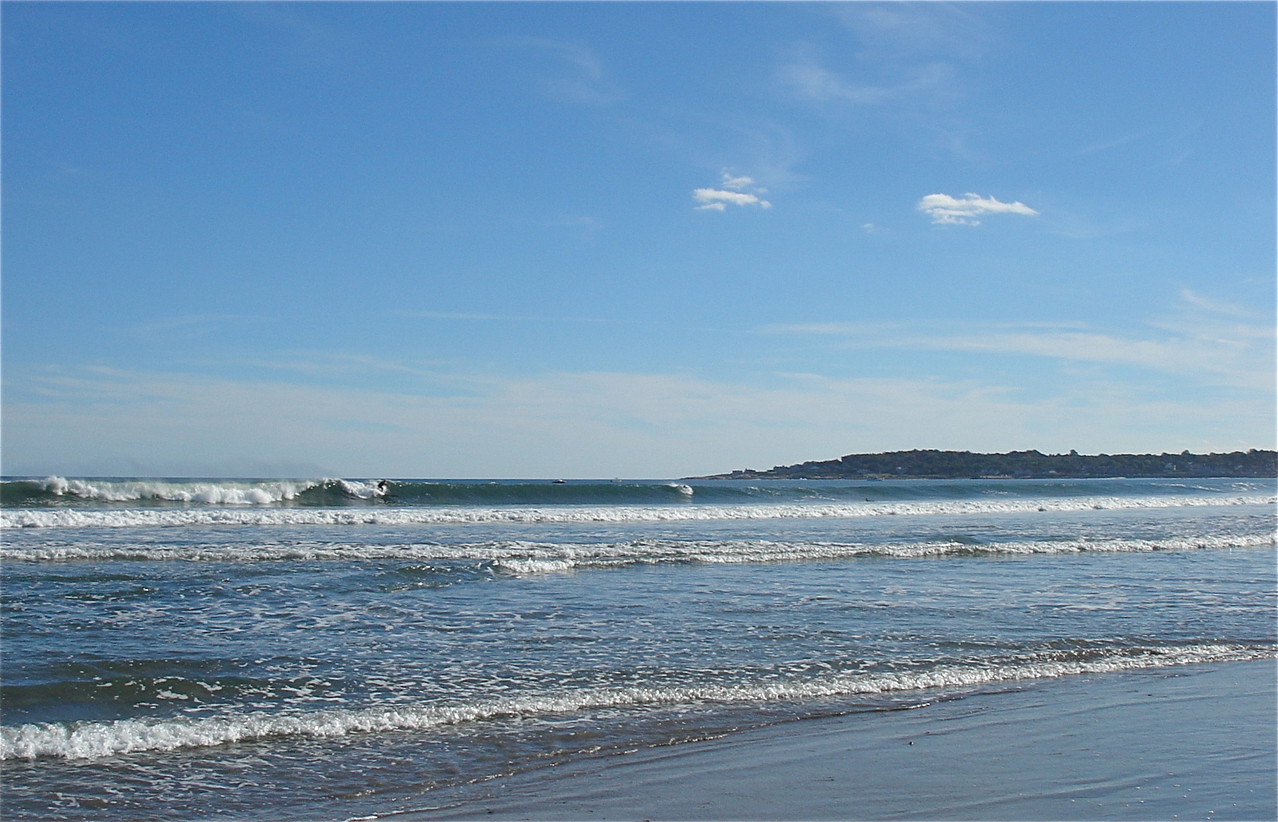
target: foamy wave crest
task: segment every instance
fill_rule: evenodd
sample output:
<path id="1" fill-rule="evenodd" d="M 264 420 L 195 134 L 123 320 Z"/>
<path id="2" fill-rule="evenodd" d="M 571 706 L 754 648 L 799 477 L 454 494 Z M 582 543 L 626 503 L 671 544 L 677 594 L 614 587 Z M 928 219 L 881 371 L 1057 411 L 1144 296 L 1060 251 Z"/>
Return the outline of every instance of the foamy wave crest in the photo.
<path id="1" fill-rule="evenodd" d="M 0 728 L 0 760 L 41 758 L 90 759 L 139 752 L 205 747 L 283 737 L 327 738 L 367 733 L 424 730 L 450 725 L 508 717 L 527 718 L 613 708 L 645 706 L 787 701 L 931 689 L 976 687 L 1003 682 L 1122 671 L 1211 662 L 1238 661 L 1274 658 L 1274 648 L 1223 644 L 1134 648 L 1076 657 L 1066 652 L 1044 652 L 993 664 L 943 665 L 924 670 L 836 676 L 824 680 L 646 688 L 588 689 L 556 695 L 498 698 L 451 706 L 409 706 L 285 715 L 258 714 L 220 718 L 29 724 Z"/>
<path id="2" fill-rule="evenodd" d="M 1014 555 L 1101 552 L 1111 553 L 1261 548 L 1278 546 L 1278 535 L 1268 533 L 1186 535 L 1160 539 L 1120 538 L 993 542 L 979 543 L 949 540 L 880 543 L 753 540 L 673 540 L 647 539 L 610 543 L 568 543 L 508 541 L 456 544 L 423 543 L 386 545 L 350 543 L 239 544 L 227 545 L 122 545 L 83 543 L 35 546 L 0 545 L 0 560 L 38 562 L 127 560 L 132 561 L 235 562 L 399 560 L 406 561 L 471 561 L 519 575 L 540 574 L 625 566 L 694 563 L 735 564 L 837 560 L 866 556 L 913 558 L 952 555 Z"/>
<path id="3" fill-rule="evenodd" d="M 648 540 L 609 546 L 586 546 L 526 545 L 519 554 L 497 558 L 494 565 L 519 576 L 640 564 L 698 563 L 737 564 L 839 560 L 865 556 L 915 558 L 951 555 L 1015 555 L 1096 552 L 1143 552 L 1272 547 L 1278 544 L 1278 538 L 1271 534 L 1245 535 L 1206 535 L 1157 540 L 1139 539 L 1032 541 L 975 544 L 968 542 L 944 541 L 889 543 L 849 543 L 760 541 L 754 540 L 671 542 Z"/>
<path id="4" fill-rule="evenodd" d="M 241 507 L 83 509 L 6 509 L 0 512 L 0 528 L 133 527 L 213 525 L 401 525 L 459 523 L 605 523 L 813 518 L 859 518 L 901 515 L 912 516 L 971 514 L 1251 505 L 1273 505 L 1278 501 L 1273 495 L 1238 495 L 1234 496 L 1188 497 L 1171 496 L 999 499 L 891 502 L 664 506 L 604 505 L 549 507 L 328 507 L 245 509 Z M 353 489 L 349 496 L 378 493 L 375 486 L 330 480 Z"/>
<path id="5" fill-rule="evenodd" d="M 57 497 L 73 497 L 81 499 L 108 502 L 157 501 L 194 503 L 213 505 L 265 505 L 294 499 L 306 491 L 329 482 L 346 482 L 339 480 L 305 481 L 282 480 L 254 482 L 210 481 L 206 482 L 149 480 L 81 480 L 52 476 L 36 484 L 45 492 Z"/>
<path id="6" fill-rule="evenodd" d="M 322 487 L 332 487 L 341 494 L 352 499 L 369 500 L 385 496 L 384 485 L 375 482 L 340 479 L 327 479 L 318 484 Z"/>

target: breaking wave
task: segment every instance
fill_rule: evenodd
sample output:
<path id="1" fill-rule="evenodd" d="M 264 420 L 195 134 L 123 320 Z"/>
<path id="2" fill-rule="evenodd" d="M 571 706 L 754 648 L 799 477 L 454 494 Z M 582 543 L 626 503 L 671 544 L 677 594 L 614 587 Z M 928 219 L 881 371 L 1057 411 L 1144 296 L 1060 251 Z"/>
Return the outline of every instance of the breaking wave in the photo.
<path id="1" fill-rule="evenodd" d="M 1239 661 L 1274 658 L 1273 647 L 1236 644 L 1206 644 L 1198 645 L 1137 647 L 1105 651 L 1054 651 L 1033 653 L 1001 661 L 966 664 L 944 664 L 917 670 L 841 675 L 806 681 L 573 690 L 562 693 L 489 698 L 449 705 L 389 706 L 283 714 L 256 712 L 221 717 L 37 723 L 0 728 L 0 759 L 92 759 L 136 752 L 206 747 L 276 738 L 331 738 L 360 734 L 423 730 L 500 718 L 531 718 L 629 707 L 790 701 L 944 688 L 969 688 L 1014 681 L 1123 671 L 1210 662 Z"/>
<path id="2" fill-rule="evenodd" d="M 607 523 L 805 518 L 854 518 L 883 516 L 1041 512 L 1276 504 L 1272 493 L 1207 496 L 986 497 L 974 499 L 844 502 L 782 502 L 751 504 L 651 505 L 588 505 L 428 506 L 252 507 L 252 503 L 181 507 L 7 507 L 0 513 L 0 528 L 115 527 L 162 527 L 204 525 L 396 525 L 464 523 Z"/>
<path id="3" fill-rule="evenodd" d="M 252 562 L 392 560 L 422 562 L 469 562 L 516 574 L 558 573 L 581 569 L 647 565 L 702 563 L 733 564 L 837 560 L 866 556 L 906 558 L 957 556 L 1143 552 L 1262 548 L 1278 545 L 1278 535 L 1268 533 L 1206 534 L 1154 539 L 1122 538 L 1086 538 L 980 542 L 969 539 L 892 542 L 779 541 L 750 539 L 702 540 L 642 539 L 608 543 L 566 543 L 513 540 L 458 544 L 420 543 L 399 544 L 327 543 L 168 545 L 75 543 L 33 546 L 0 545 L 0 558 L 9 561 L 36 562 L 123 560 L 127 561 Z"/>
<path id="4" fill-rule="evenodd" d="M 358 500 L 369 500 L 384 496 L 385 491 L 374 482 L 342 479 L 237 481 L 222 480 L 102 479 L 74 479 L 52 476 L 41 480 L 11 480 L 0 483 L 0 501 L 7 507 L 82 504 L 148 503 L 153 504 L 175 503 L 187 505 L 246 506 L 298 502 L 321 504 Z"/>

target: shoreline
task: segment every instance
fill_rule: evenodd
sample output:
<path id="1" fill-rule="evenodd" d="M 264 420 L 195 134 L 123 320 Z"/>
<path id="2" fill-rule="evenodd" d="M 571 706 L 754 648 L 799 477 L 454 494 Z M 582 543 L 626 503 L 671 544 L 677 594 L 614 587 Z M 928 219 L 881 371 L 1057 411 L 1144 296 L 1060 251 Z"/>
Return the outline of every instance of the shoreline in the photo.
<path id="1" fill-rule="evenodd" d="M 789 722 L 735 733 L 718 739 L 579 761 L 469 786 L 471 794 L 444 807 L 380 816 L 395 822 L 473 819 L 510 820 L 697 820 L 972 819 L 976 820 L 1209 819 L 1258 820 L 1278 817 L 1278 662 L 1267 660 L 1202 664 L 1024 682 L 910 710 L 862 712 Z"/>

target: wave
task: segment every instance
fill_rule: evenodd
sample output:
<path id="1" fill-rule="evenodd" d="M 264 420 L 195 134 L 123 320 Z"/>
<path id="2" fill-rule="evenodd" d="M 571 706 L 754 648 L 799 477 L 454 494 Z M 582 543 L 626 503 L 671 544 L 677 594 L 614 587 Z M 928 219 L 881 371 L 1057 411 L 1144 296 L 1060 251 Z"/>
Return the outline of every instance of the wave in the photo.
<path id="1" fill-rule="evenodd" d="M 82 543 L 35 546 L 0 545 L 0 559 L 13 562 L 109 561 L 212 562 L 367 561 L 461 562 L 478 563 L 499 571 L 523 575 L 626 566 L 699 563 L 728 564 L 837 560 L 868 556 L 906 558 L 943 556 L 1016 555 L 1078 553 L 1118 553 L 1261 548 L 1278 546 L 1278 534 L 1260 533 L 1191 535 L 1157 539 L 1123 538 L 1081 538 L 1061 540 L 978 542 L 968 539 L 869 543 L 815 541 L 642 539 L 608 543 L 565 543 L 522 541 L 497 541 L 463 544 L 414 543 L 410 544 L 324 543 L 172 545 L 133 544 L 129 545 Z"/>
<path id="2" fill-rule="evenodd" d="M 0 760 L 52 758 L 91 759 L 140 752 L 198 748 L 279 738 L 334 738 L 360 734 L 427 730 L 453 725 L 499 719 L 525 719 L 609 709 L 689 705 L 792 701 L 944 688 L 975 688 L 1005 682 L 1205 663 L 1275 658 L 1275 648 L 1238 644 L 1199 644 L 1180 646 L 1149 646 L 1106 651 L 1050 651 L 979 664 L 945 664 L 923 669 L 866 674 L 851 674 L 806 681 L 574 690 L 559 694 L 500 697 L 448 705 L 379 706 L 361 709 L 316 711 L 285 715 L 257 712 L 221 717 L 39 723 L 0 728 Z"/>
<path id="3" fill-rule="evenodd" d="M 850 543 L 800 543 L 757 541 L 740 541 L 673 543 L 648 542 L 627 544 L 625 550 L 598 552 L 573 546 L 567 550 L 538 548 L 519 556 L 505 556 L 493 562 L 497 568 L 520 575 L 559 573 L 582 569 L 644 564 L 697 563 L 730 564 L 838 560 L 869 556 L 878 557 L 913 558 L 962 555 L 1012 555 L 1099 552 L 1145 552 L 1268 547 L 1278 544 L 1274 535 L 1249 535 L 1245 536 L 1210 536 L 1156 540 L 1134 539 L 1043 541 L 1031 541 L 973 544 L 969 542 L 943 541 L 878 544 Z"/>
<path id="4" fill-rule="evenodd" d="M 161 527 L 215 525 L 267 526 L 280 525 L 406 525 L 498 523 L 525 524 L 550 523 L 608 523 L 813 518 L 853 518 L 907 515 L 978 514 L 1250 505 L 1274 505 L 1278 500 L 1272 493 L 1208 496 L 993 497 L 964 499 L 845 503 L 809 502 L 774 502 L 758 504 L 649 505 L 475 506 L 408 507 L 366 506 L 265 508 L 225 507 L 6 508 L 0 511 L 0 528 L 116 527 Z M 677 487 L 668 493 L 687 496 Z"/>
<path id="5" fill-rule="evenodd" d="M 173 480 L 151 479 L 127 480 L 83 480 L 51 476 L 41 480 L 11 480 L 0 483 L 0 503 L 7 507 L 104 503 L 108 504 L 141 502 L 155 504 L 169 503 L 226 506 L 255 506 L 288 503 L 332 504 L 347 501 L 370 500 L 385 496 L 385 487 L 375 482 L 343 479 L 235 481 L 219 480 Z"/>
<path id="6" fill-rule="evenodd" d="M 39 479 L 7 480 L 0 483 L 0 503 L 7 507 L 87 507 L 125 503 L 228 506 L 315 505 L 346 505 L 372 502 L 399 505 L 426 505 L 632 503 L 672 502 L 691 498 L 695 492 L 689 484 L 670 481 L 621 482 L 559 481 L 408 481 L 339 479 L 286 480 L 68 479 L 57 475 Z"/>

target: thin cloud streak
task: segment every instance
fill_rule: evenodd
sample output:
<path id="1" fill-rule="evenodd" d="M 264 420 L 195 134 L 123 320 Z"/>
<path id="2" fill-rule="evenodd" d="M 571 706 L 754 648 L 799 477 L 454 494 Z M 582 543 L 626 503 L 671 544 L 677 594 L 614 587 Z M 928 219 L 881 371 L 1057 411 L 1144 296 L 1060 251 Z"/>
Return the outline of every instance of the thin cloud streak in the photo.
<path id="1" fill-rule="evenodd" d="M 998 36 L 981 14 L 963 8 L 964 4 L 932 3 L 830 3 L 830 11 L 856 38 L 861 47 L 877 59 L 886 60 L 923 55 L 942 55 L 953 58 L 970 59 L 978 58 L 998 42 Z"/>
<path id="2" fill-rule="evenodd" d="M 1206 383 L 1246 389 L 1272 390 L 1275 382 L 1273 363 L 1274 328 L 1253 324 L 1210 326 L 1212 333 L 1204 333 L 1203 321 L 1180 318 L 1145 324 L 1164 333 L 1158 336 L 1118 335 L 1075 324 L 1026 326 L 966 325 L 946 333 L 906 323 L 860 324 L 819 323 L 775 324 L 757 329 L 764 334 L 832 337 L 841 348 L 953 352 L 1007 356 L 1030 356 L 1061 361 L 1131 367 L 1196 379 Z"/>
<path id="3" fill-rule="evenodd" d="M 763 384 L 704 379 L 682 374 L 589 372 L 459 378 L 468 392 L 436 394 L 97 368 L 31 376 L 6 411 L 6 466 L 11 472 L 50 471 L 76 474 L 124 455 L 143 465 L 165 463 L 170 473 L 188 471 L 170 462 L 177 453 L 191 465 L 235 475 L 264 460 L 284 463 L 312 456 L 315 442 L 327 442 L 324 471 L 346 476 L 679 476 L 777 464 L 851 451 L 927 447 L 1000 451 L 1031 447 L 1061 450 L 1162 449 L 1189 418 L 1203 438 L 1183 446 L 1229 450 L 1242 435 L 1230 422 L 1257 417 L 1257 401 L 1233 400 L 1208 408 L 1194 398 L 1145 400 L 1123 390 L 1077 389 L 1033 400 L 1015 387 L 968 380 L 885 378 L 833 378 L 818 374 L 777 374 Z M 1102 432 L 1089 423 L 1099 414 L 1110 421 Z M 37 453 L 19 446 L 38 442 L 51 444 Z"/>
<path id="4" fill-rule="evenodd" d="M 952 99 L 957 95 L 957 69 L 949 62 L 935 60 L 922 62 L 896 69 L 896 82 L 879 83 L 863 81 L 826 67 L 811 47 L 801 45 L 793 59 L 777 68 L 774 75 L 774 86 L 782 93 L 796 100 L 812 104 L 833 106 L 839 109 L 897 104 L 909 101 L 938 103 Z"/>
<path id="5" fill-rule="evenodd" d="M 396 316 L 417 319 L 456 321 L 462 322 L 507 323 L 517 322 L 536 323 L 599 324 L 626 321 L 593 317 L 538 316 L 520 315 L 497 315 L 484 313 L 417 311 L 399 311 Z"/>
<path id="6" fill-rule="evenodd" d="M 145 339 L 161 340 L 174 338 L 183 339 L 193 339 L 217 333 L 226 328 L 233 326 L 268 322 L 264 317 L 236 314 L 206 314 L 204 315 L 190 315 L 158 319 L 133 327 L 130 331 L 133 335 Z"/>
<path id="7" fill-rule="evenodd" d="M 552 57 L 554 68 L 533 74 L 540 94 L 555 101 L 586 106 L 602 106 L 617 102 L 624 96 L 618 88 L 607 80 L 604 63 L 593 50 L 583 45 L 544 38 L 528 37 L 507 40 L 515 46 L 537 51 Z"/>

